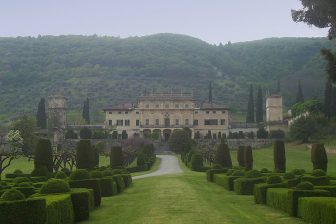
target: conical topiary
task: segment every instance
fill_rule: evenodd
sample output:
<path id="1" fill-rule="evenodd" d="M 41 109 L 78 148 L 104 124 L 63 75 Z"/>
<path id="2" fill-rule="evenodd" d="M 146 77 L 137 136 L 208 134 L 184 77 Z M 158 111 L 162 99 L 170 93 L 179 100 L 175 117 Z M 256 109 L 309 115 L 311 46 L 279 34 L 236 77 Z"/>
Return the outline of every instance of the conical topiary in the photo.
<path id="1" fill-rule="evenodd" d="M 95 164 L 95 156 L 91 146 L 91 141 L 89 140 L 80 140 L 77 145 L 76 154 L 77 169 L 89 169 L 94 168 Z"/>
<path id="2" fill-rule="evenodd" d="M 244 156 L 245 166 L 246 170 L 252 170 L 253 168 L 253 158 L 252 147 L 250 146 L 246 146 L 244 152 Z"/>
<path id="3" fill-rule="evenodd" d="M 53 154 L 50 140 L 42 138 L 41 140 L 40 138 L 36 147 L 35 154 L 34 163 L 34 167 L 35 169 L 39 168 L 46 167 L 49 172 L 53 172 Z"/>
<path id="4" fill-rule="evenodd" d="M 284 141 L 275 141 L 273 147 L 274 163 L 275 167 L 275 171 L 278 172 L 285 173 L 286 171 L 286 163 L 285 146 Z"/>
<path id="5" fill-rule="evenodd" d="M 215 154 L 215 164 L 218 164 L 225 168 L 232 168 L 232 162 L 229 148 L 225 141 L 222 141 L 218 146 L 216 151 Z"/>
<path id="6" fill-rule="evenodd" d="M 320 169 L 325 171 L 326 172 L 327 172 L 327 168 L 328 160 L 324 145 L 325 144 L 314 144 L 312 145 L 311 154 L 311 160 L 313 164 L 313 169 Z"/>
<path id="7" fill-rule="evenodd" d="M 244 155 L 244 151 L 245 147 L 243 146 L 239 146 L 237 152 L 237 160 L 240 167 L 245 167 Z"/>
<path id="8" fill-rule="evenodd" d="M 110 159 L 110 164 L 111 168 L 122 168 L 123 164 L 123 160 L 122 149 L 120 146 L 115 146 L 111 148 Z"/>

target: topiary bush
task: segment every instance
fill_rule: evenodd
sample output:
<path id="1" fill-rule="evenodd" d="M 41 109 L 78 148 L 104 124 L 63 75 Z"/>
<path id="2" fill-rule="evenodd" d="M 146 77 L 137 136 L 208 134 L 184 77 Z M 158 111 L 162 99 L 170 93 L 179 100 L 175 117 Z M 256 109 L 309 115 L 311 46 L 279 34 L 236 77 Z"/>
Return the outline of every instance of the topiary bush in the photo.
<path id="1" fill-rule="evenodd" d="M 244 167 L 248 170 L 252 170 L 253 168 L 253 155 L 252 148 L 251 146 L 247 146 L 246 148 L 245 146 L 244 155 L 244 159 L 245 165 Z"/>
<path id="2" fill-rule="evenodd" d="M 142 166 L 146 163 L 145 154 L 143 153 L 139 153 L 138 157 L 137 158 L 137 166 Z"/>
<path id="3" fill-rule="evenodd" d="M 83 169 L 78 169 L 74 171 L 70 174 L 70 180 L 81 180 L 90 179 L 90 174 L 87 170 Z"/>
<path id="4" fill-rule="evenodd" d="M 55 178 L 58 179 L 66 179 L 67 177 L 67 175 L 63 172 L 61 171 L 59 171 L 55 174 Z"/>
<path id="5" fill-rule="evenodd" d="M 285 173 L 283 177 L 283 178 L 287 180 L 296 178 L 296 176 L 291 172 L 287 172 L 289 173 Z"/>
<path id="6" fill-rule="evenodd" d="M 92 131 L 90 129 L 86 127 L 84 127 L 84 128 L 80 130 L 80 137 L 81 139 L 85 139 L 86 140 L 91 139 L 92 135 Z"/>
<path id="7" fill-rule="evenodd" d="M 25 198 L 24 194 L 17 190 L 13 188 L 7 190 L 2 194 L 1 199 L 3 201 L 9 201 L 24 200 Z"/>
<path id="8" fill-rule="evenodd" d="M 197 153 L 196 153 L 194 154 L 193 155 L 191 161 L 191 170 L 196 171 L 204 171 L 203 164 L 203 159 L 202 155 L 201 155 Z"/>
<path id="9" fill-rule="evenodd" d="M 19 187 L 32 187 L 32 183 L 30 182 L 22 182 L 16 185 Z"/>
<path id="10" fill-rule="evenodd" d="M 91 169 L 95 167 L 95 156 L 91 146 L 91 141 L 89 140 L 80 140 L 77 145 L 76 152 L 76 160 L 77 168 L 80 169 Z"/>
<path id="11" fill-rule="evenodd" d="M 236 170 L 232 172 L 232 176 L 238 177 L 242 177 L 245 176 L 245 172 L 241 170 Z"/>
<path id="12" fill-rule="evenodd" d="M 17 175 L 20 175 L 24 173 L 20 170 L 18 169 L 17 169 L 13 172 L 13 173 Z"/>
<path id="13" fill-rule="evenodd" d="M 266 181 L 267 184 L 275 184 L 282 183 L 282 178 L 278 175 L 272 175 L 268 177 Z"/>
<path id="14" fill-rule="evenodd" d="M 17 185 L 23 182 L 31 182 L 29 178 L 25 177 L 16 177 L 14 180 L 15 185 Z"/>
<path id="15" fill-rule="evenodd" d="M 48 171 L 52 173 L 53 171 L 53 154 L 50 140 L 48 139 L 40 139 L 37 144 L 35 152 L 34 163 L 34 168 L 37 168 L 46 167 Z"/>
<path id="16" fill-rule="evenodd" d="M 272 172 L 267 169 L 267 168 L 263 168 L 259 171 L 262 173 L 269 173 Z"/>
<path id="17" fill-rule="evenodd" d="M 245 167 L 244 153 L 245 147 L 243 146 L 239 146 L 237 152 L 237 160 L 240 167 Z"/>
<path id="18" fill-rule="evenodd" d="M 307 181 L 306 181 L 299 183 L 296 187 L 297 190 L 314 190 L 314 185 L 311 183 Z"/>
<path id="19" fill-rule="evenodd" d="M 230 150 L 226 142 L 224 141 L 222 141 L 218 146 L 215 153 L 215 163 L 220 165 L 225 168 L 232 168 L 232 162 L 230 152 Z"/>
<path id="20" fill-rule="evenodd" d="M 110 164 L 111 168 L 119 168 L 123 167 L 123 161 L 122 148 L 119 146 L 115 146 L 111 148 L 110 157 Z"/>
<path id="21" fill-rule="evenodd" d="M 282 173 L 286 172 L 286 163 L 285 146 L 284 141 L 275 141 L 273 146 L 273 150 L 274 162 L 275 170 L 276 172 L 280 172 Z"/>
<path id="22" fill-rule="evenodd" d="M 313 169 L 321 169 L 327 172 L 327 168 L 328 160 L 326 152 L 323 144 L 314 144 L 312 145 L 311 154 L 311 160 L 313 164 Z"/>
<path id="23" fill-rule="evenodd" d="M 246 178 L 257 178 L 262 176 L 262 173 L 260 171 L 256 170 L 249 170 L 251 171 L 247 171 L 245 175 Z"/>
<path id="24" fill-rule="evenodd" d="M 70 190 L 69 184 L 64 180 L 58 179 L 51 179 L 42 185 L 42 186 L 40 190 L 40 193 L 43 194 L 63 193 L 69 192 Z"/>
<path id="25" fill-rule="evenodd" d="M 31 177 L 50 177 L 52 175 L 50 171 L 49 173 L 49 171 L 45 166 L 41 166 L 41 167 L 34 168 L 34 169 L 31 173 Z"/>
<path id="26" fill-rule="evenodd" d="M 295 169 L 290 172 L 297 176 L 302 175 L 306 172 L 305 171 L 304 169 Z"/>
<path id="27" fill-rule="evenodd" d="M 319 177 L 326 176 L 326 172 L 324 170 L 318 169 L 316 169 L 312 171 L 312 176 Z"/>
<path id="28" fill-rule="evenodd" d="M 107 169 L 103 171 L 103 176 L 113 176 L 113 174 L 112 170 L 108 169 Z"/>
<path id="29" fill-rule="evenodd" d="M 93 170 L 95 171 L 91 171 L 90 176 L 91 174 L 91 178 L 95 179 L 99 179 L 103 177 L 103 172 L 101 171 Z"/>

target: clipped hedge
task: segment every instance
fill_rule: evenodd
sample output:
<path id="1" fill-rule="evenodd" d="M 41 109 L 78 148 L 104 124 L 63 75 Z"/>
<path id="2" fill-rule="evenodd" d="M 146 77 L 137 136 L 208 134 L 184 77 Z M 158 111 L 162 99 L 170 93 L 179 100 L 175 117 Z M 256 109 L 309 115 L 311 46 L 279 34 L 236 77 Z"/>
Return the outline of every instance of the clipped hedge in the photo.
<path id="1" fill-rule="evenodd" d="M 94 201 L 95 207 L 99 207 L 101 203 L 101 191 L 100 180 L 96 179 L 87 179 L 85 180 L 70 180 L 69 183 L 70 187 L 73 188 L 85 188 L 92 189 L 94 193 Z"/>
<path id="2" fill-rule="evenodd" d="M 325 197 L 330 196 L 330 195 L 329 191 L 321 190 L 303 190 L 289 189 L 288 192 L 288 208 L 287 212 L 288 212 L 290 216 L 297 216 L 298 204 L 298 202 L 299 198 L 304 197 Z"/>
<path id="3" fill-rule="evenodd" d="M 287 183 L 277 183 L 271 184 L 265 183 L 261 183 L 259 184 L 255 184 L 254 189 L 254 197 L 255 203 L 260 204 L 266 204 L 267 190 L 270 188 L 285 188 L 287 187 Z"/>
<path id="4" fill-rule="evenodd" d="M 224 187 L 226 190 L 233 191 L 234 187 L 234 180 L 235 180 L 241 177 L 242 176 L 229 176 L 222 174 L 215 174 L 214 177 L 214 182 L 219 185 Z"/>
<path id="5" fill-rule="evenodd" d="M 282 210 L 282 211 L 287 212 L 288 208 L 288 189 L 286 188 L 269 188 L 268 190 L 267 188 L 266 199 L 266 204 L 271 207 Z"/>
<path id="6" fill-rule="evenodd" d="M 227 169 L 225 168 L 221 169 L 210 169 L 206 171 L 207 181 L 212 182 L 214 182 L 214 174 L 226 173 L 227 171 Z"/>
<path id="7" fill-rule="evenodd" d="M 64 180 L 60 179 L 51 179 L 41 186 L 40 193 L 43 194 L 64 193 L 69 192 L 70 190 L 69 184 Z"/>
<path id="8" fill-rule="evenodd" d="M 233 181 L 234 185 L 234 192 L 239 195 L 253 195 L 254 187 L 255 184 L 263 183 L 267 180 L 266 179 L 265 177 L 251 178 L 247 178 L 243 177 L 245 178 L 240 178 L 236 179 Z"/>
<path id="9" fill-rule="evenodd" d="M 58 195 L 54 195 L 42 196 L 41 197 L 46 199 L 47 217 L 47 223 L 50 224 L 60 224 L 65 223 L 70 224 L 74 223 L 74 211 L 72 203 L 71 196 L 68 194 L 62 194 Z"/>
<path id="10" fill-rule="evenodd" d="M 115 146 L 111 148 L 110 155 L 110 166 L 113 168 L 118 168 L 123 167 L 123 163 L 122 148 L 119 146 Z"/>
<path id="11" fill-rule="evenodd" d="M 336 223 L 336 198 L 324 197 L 315 197 L 311 198 L 301 198 L 299 199 L 298 208 L 298 217 L 304 218 L 303 219 L 307 222 L 308 222 L 312 224 L 332 224 Z"/>
<path id="12" fill-rule="evenodd" d="M 70 194 L 74 212 L 74 220 L 77 222 L 86 220 L 90 217 L 89 216 L 91 208 L 90 201 L 90 196 L 91 194 L 93 198 L 93 192 L 91 189 L 79 188 L 76 188 L 72 189 Z"/>
<path id="13" fill-rule="evenodd" d="M 45 139 L 43 138 L 38 141 L 34 155 L 35 155 L 34 162 L 34 168 L 36 169 L 43 167 L 45 167 L 46 168 L 48 172 L 52 173 L 53 171 L 53 155 L 51 143 L 49 139 Z"/>
<path id="14" fill-rule="evenodd" d="M 121 174 L 116 174 L 118 175 L 114 175 L 113 178 L 117 185 L 117 189 L 118 193 L 122 193 L 125 188 L 125 182 Z"/>
<path id="15" fill-rule="evenodd" d="M 132 183 L 132 179 L 131 174 L 121 174 L 122 177 L 124 181 L 125 185 L 126 188 L 130 187 L 131 183 Z"/>
<path id="16" fill-rule="evenodd" d="M 70 174 L 70 180 L 83 180 L 90 179 L 90 174 L 87 170 L 83 169 L 78 169 L 74 171 Z"/>
<path id="17" fill-rule="evenodd" d="M 330 181 L 328 177 L 326 176 L 315 176 L 305 175 L 301 177 L 301 182 L 307 181 L 312 183 L 314 185 L 320 186 L 325 185 L 329 185 L 330 183 Z"/>
<path id="18" fill-rule="evenodd" d="M 17 201 L 0 201 L 0 223 L 7 224 L 45 224 L 47 219 L 46 200 L 39 198 L 34 198 L 30 199 Z"/>
<path id="19" fill-rule="evenodd" d="M 201 154 L 197 153 L 196 153 L 194 154 L 193 154 L 191 159 L 190 166 L 190 167 L 192 171 L 196 171 L 200 172 L 204 171 L 203 166 L 203 158 Z"/>
<path id="20" fill-rule="evenodd" d="M 328 186 L 315 186 L 314 189 L 324 190 L 329 191 L 331 196 L 334 197 L 336 197 L 336 186 L 330 185 Z"/>
<path id="21" fill-rule="evenodd" d="M 105 177 L 100 180 L 101 188 L 101 193 L 102 197 L 114 196 L 113 195 L 113 193 L 114 181 L 112 177 Z"/>
<path id="22" fill-rule="evenodd" d="M 18 177 L 28 177 L 29 179 L 30 175 L 31 174 L 26 174 L 12 173 L 7 173 L 5 176 L 6 179 L 12 179 Z"/>
<path id="23" fill-rule="evenodd" d="M 36 193 L 36 192 L 35 188 L 31 186 L 32 187 L 22 187 L 18 186 L 20 187 L 16 187 L 12 188 L 15 189 L 19 191 L 23 194 L 26 196 L 24 197 L 28 197 Z"/>

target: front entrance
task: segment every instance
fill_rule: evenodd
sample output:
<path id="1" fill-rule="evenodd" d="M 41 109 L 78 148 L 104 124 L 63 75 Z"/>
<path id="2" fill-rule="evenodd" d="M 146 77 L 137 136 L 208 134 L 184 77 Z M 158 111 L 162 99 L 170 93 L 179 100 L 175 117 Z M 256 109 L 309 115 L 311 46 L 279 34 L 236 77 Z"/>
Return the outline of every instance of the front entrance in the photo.
<path id="1" fill-rule="evenodd" d="M 167 143 L 169 139 L 171 134 L 171 130 L 170 129 L 167 129 L 163 130 L 163 135 L 165 143 L 166 141 Z"/>

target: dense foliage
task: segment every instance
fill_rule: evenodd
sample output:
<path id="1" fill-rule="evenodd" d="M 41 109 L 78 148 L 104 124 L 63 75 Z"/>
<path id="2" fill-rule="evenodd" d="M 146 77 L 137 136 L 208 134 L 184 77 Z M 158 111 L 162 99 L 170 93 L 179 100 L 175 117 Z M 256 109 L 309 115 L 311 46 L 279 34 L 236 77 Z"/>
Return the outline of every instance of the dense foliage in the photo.
<path id="1" fill-rule="evenodd" d="M 0 89 L 3 99 L 0 103 L 0 114 L 6 114 L 11 118 L 15 117 L 15 112 L 24 108 L 29 112 L 34 112 L 40 98 L 54 94 L 59 94 L 61 89 L 67 97 L 73 111 L 81 109 L 83 100 L 88 96 L 96 104 L 91 104 L 91 121 L 101 117 L 99 112 L 104 106 L 121 102 L 127 99 L 134 100 L 145 87 L 151 86 L 157 89 L 169 91 L 171 87 L 195 90 L 195 98 L 204 101 L 208 98 L 208 81 L 213 80 L 213 101 L 223 103 L 235 109 L 245 110 L 248 97 L 248 83 L 258 83 L 272 90 L 276 90 L 276 80 L 280 79 L 282 92 L 286 98 L 285 103 L 290 106 L 295 100 L 296 82 L 301 77 L 303 90 L 308 98 L 312 96 L 321 96 L 321 90 L 324 83 L 321 79 L 321 74 L 324 74 L 324 63 L 319 54 L 321 47 L 334 48 L 334 42 L 328 42 L 326 38 L 275 38 L 249 42 L 215 46 L 188 36 L 169 34 L 159 34 L 145 37 L 135 37 L 124 39 L 112 37 L 82 36 L 44 36 L 36 38 L 29 37 L 7 38 L 0 38 Z M 106 89 L 114 89 L 112 95 Z M 237 97 L 243 100 L 238 102 Z"/>
<path id="2" fill-rule="evenodd" d="M 35 152 L 34 165 L 35 169 L 36 168 L 46 167 L 48 171 L 52 173 L 53 171 L 53 154 L 50 140 L 48 139 L 40 139 L 38 142 Z"/>
<path id="3" fill-rule="evenodd" d="M 169 139 L 169 145 L 171 149 L 175 152 L 181 153 L 182 152 L 186 152 L 190 150 L 191 146 L 191 140 L 190 136 L 188 132 L 184 130 L 174 130 Z"/>
<path id="4" fill-rule="evenodd" d="M 90 140 L 80 140 L 77 145 L 76 152 L 76 160 L 77 168 L 80 169 L 89 169 L 94 167 L 96 159 L 95 158 L 94 152 L 92 149 L 92 148 Z"/>

